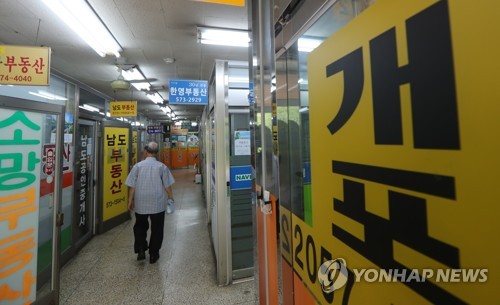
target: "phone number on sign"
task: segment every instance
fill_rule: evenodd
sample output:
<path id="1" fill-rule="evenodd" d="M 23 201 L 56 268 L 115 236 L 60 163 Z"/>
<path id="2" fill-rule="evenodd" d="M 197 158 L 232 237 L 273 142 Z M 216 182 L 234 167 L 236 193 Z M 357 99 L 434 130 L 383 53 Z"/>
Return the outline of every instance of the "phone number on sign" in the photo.
<path id="1" fill-rule="evenodd" d="M 176 97 L 175 100 L 175 102 L 190 103 L 201 103 L 202 99 L 201 98 L 187 97 Z"/>
<path id="2" fill-rule="evenodd" d="M 7 81 L 26 82 L 31 82 L 32 80 L 32 78 L 33 77 L 24 75 L 12 76 L 0 74 L 0 81 Z"/>

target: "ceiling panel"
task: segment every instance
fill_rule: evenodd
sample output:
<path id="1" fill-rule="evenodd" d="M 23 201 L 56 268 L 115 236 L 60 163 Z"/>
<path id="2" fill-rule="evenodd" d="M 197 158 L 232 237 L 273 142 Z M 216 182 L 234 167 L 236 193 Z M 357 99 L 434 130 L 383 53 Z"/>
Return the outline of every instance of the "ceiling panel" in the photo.
<path id="1" fill-rule="evenodd" d="M 247 29 L 247 12 L 245 7 L 181 0 L 87 0 L 113 34 L 123 49 L 121 62 L 129 64 L 137 64 L 147 78 L 157 78 L 151 85 L 167 87 L 170 79 L 180 79 L 207 80 L 211 74 L 215 59 L 248 60 L 248 49 L 199 45 L 197 41 L 196 26 L 223 27 Z M 109 83 L 118 77 L 117 59 L 109 56 L 104 58 L 99 56 L 67 27 L 39 0 L 0 0 L 0 42 L 13 45 L 43 45 L 52 47 L 52 68 L 93 88 L 111 99 L 124 100 L 138 100 L 139 112 L 152 119 L 166 119 L 165 115 L 158 106 L 150 101 L 144 92 L 139 92 L 134 89 L 113 91 Z M 198 118 L 204 107 L 172 105 L 171 108 L 182 116 Z M 176 59 L 173 64 L 166 64 L 163 59 L 169 57 Z M 158 91 L 164 98 L 168 98 L 167 90 Z"/>

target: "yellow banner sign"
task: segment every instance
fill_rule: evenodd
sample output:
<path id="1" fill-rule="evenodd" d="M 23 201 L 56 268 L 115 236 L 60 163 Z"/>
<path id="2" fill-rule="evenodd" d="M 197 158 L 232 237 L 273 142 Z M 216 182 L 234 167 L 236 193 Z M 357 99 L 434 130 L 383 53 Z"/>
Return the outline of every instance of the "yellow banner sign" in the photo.
<path id="1" fill-rule="evenodd" d="M 110 116 L 113 117 L 133 117 L 137 116 L 137 101 L 113 101 L 111 102 L 110 103 Z"/>
<path id="2" fill-rule="evenodd" d="M 105 127 L 104 132 L 104 138 L 103 187 L 103 222 L 128 211 L 128 190 L 125 181 L 128 174 L 129 156 L 128 148 L 129 144 L 129 129 L 117 127 Z"/>
<path id="3" fill-rule="evenodd" d="M 294 215 L 285 220 L 293 225 L 284 232 L 290 251 L 285 258 L 293 260 L 294 269 L 321 304 L 499 304 L 500 268 L 498 184 L 500 180 L 500 146 L 499 142 L 500 118 L 499 64 L 500 44 L 500 27 L 491 25 L 497 24 L 500 2 L 484 1 L 473 2 L 423 0 L 419 1 L 379 0 L 311 53 L 308 58 L 309 76 L 313 219 L 310 226 Z"/>
<path id="4" fill-rule="evenodd" d="M 50 72 L 50 61 L 51 49 L 47 47 L 9 46 L 11 45 L 0 45 L 0 84 L 5 85 L 49 86 Z"/>
<path id="5" fill-rule="evenodd" d="M 241 6 L 241 7 L 245 6 L 245 0 L 194 0 L 200 2 L 204 2 L 220 4 L 230 5 L 237 6 Z"/>
<path id="6" fill-rule="evenodd" d="M 132 153 L 131 162 L 131 166 L 135 165 L 138 161 L 138 131 L 134 131 L 136 130 L 132 131 Z"/>
<path id="7" fill-rule="evenodd" d="M 189 130 L 187 129 L 176 129 L 174 126 L 174 129 L 172 131 L 173 134 L 187 134 Z"/>

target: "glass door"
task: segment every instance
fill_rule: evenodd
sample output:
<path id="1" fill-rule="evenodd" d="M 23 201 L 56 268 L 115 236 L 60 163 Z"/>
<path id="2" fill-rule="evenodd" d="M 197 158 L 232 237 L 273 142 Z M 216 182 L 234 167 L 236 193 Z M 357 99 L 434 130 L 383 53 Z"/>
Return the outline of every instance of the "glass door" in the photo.
<path id="1" fill-rule="evenodd" d="M 59 304 L 59 279 L 60 233 L 63 216 L 61 211 L 62 159 L 63 134 L 65 106 L 48 104 L 8 97 L 0 96 L 0 285 L 3 291 L 2 304 Z"/>
<path id="2" fill-rule="evenodd" d="M 230 157 L 230 223 L 232 274 L 232 279 L 234 280 L 253 276 L 253 232 L 252 209 L 252 169 L 250 160 L 251 148 L 249 116 L 249 111 L 248 107 L 229 107 L 229 121 Z"/>

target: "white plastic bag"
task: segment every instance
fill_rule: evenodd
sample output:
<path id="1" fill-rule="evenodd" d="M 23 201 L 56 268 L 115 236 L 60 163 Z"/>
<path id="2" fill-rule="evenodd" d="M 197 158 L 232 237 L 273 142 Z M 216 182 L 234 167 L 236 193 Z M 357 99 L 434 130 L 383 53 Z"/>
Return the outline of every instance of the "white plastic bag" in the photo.
<path id="1" fill-rule="evenodd" d="M 167 205 L 166 212 L 167 214 L 171 214 L 174 213 L 175 209 L 174 200 L 172 199 L 168 199 L 167 201 Z"/>

